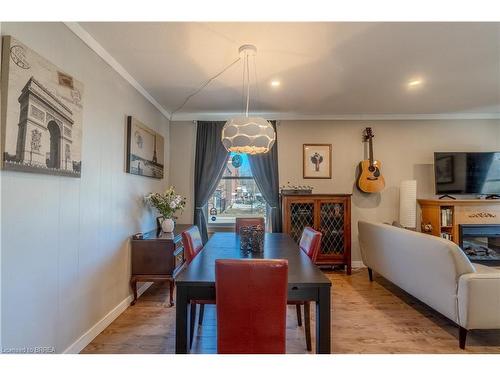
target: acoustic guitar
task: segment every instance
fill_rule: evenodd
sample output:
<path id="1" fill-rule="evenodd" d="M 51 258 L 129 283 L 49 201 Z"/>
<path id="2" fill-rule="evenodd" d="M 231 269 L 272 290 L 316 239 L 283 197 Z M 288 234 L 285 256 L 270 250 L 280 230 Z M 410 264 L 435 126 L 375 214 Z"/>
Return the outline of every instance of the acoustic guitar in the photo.
<path id="1" fill-rule="evenodd" d="M 357 180 L 357 185 L 360 190 L 364 192 L 371 193 L 379 192 L 384 189 L 385 185 L 385 180 L 380 171 L 381 163 L 373 158 L 373 142 L 372 140 L 374 136 L 370 127 L 365 129 L 364 136 L 364 142 L 369 142 L 369 159 L 361 161 L 359 165 L 359 176 Z"/>

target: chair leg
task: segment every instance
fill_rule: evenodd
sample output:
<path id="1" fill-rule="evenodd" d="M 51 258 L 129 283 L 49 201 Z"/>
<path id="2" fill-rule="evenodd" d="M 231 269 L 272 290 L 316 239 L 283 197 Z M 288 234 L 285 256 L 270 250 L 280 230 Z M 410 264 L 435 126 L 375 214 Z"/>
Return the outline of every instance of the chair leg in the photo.
<path id="1" fill-rule="evenodd" d="M 174 304 L 173 297 L 175 286 L 175 282 L 173 280 L 169 280 L 169 300 L 170 306 L 171 308 Z"/>
<path id="2" fill-rule="evenodd" d="M 311 337 L 311 330 L 310 309 L 310 302 L 305 302 L 304 307 L 304 313 L 305 329 L 306 343 L 307 351 L 311 351 L 312 350 Z"/>
<path id="3" fill-rule="evenodd" d="M 191 301 L 190 308 L 191 308 L 190 313 L 190 348 L 192 347 L 192 343 L 193 341 L 195 324 L 196 312 L 196 304 L 192 302 Z"/>
<path id="4" fill-rule="evenodd" d="M 203 321 L 204 313 L 204 309 L 205 305 L 204 304 L 200 304 L 199 318 L 198 323 L 200 325 L 202 325 Z"/>
<path id="5" fill-rule="evenodd" d="M 296 308 L 297 318 L 298 325 L 299 327 L 302 326 L 302 321 L 301 306 L 300 304 L 296 304 Z"/>
<path id="6" fill-rule="evenodd" d="M 368 268 L 368 273 L 370 282 L 374 281 L 373 280 L 373 273 L 371 268 Z"/>
<path id="7" fill-rule="evenodd" d="M 462 327 L 459 327 L 459 345 L 460 349 L 465 349 L 466 338 L 467 336 L 468 330 Z"/>

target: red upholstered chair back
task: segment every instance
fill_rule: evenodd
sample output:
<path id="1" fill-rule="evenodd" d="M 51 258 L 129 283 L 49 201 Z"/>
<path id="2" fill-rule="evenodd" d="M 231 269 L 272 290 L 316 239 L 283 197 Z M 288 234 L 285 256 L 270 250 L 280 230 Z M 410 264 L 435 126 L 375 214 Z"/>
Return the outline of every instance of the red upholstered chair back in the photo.
<path id="1" fill-rule="evenodd" d="M 247 259 L 218 259 L 215 265 L 216 289 L 217 325 L 217 343 L 218 353 L 229 354 L 280 354 L 285 353 L 285 347 L 287 288 L 288 264 L 287 260 Z"/>
<path id="2" fill-rule="evenodd" d="M 320 250 L 321 244 L 322 232 L 317 231 L 310 227 L 305 227 L 302 234 L 299 246 L 301 250 L 305 252 L 313 262 L 315 262 Z"/>
<path id="3" fill-rule="evenodd" d="M 194 258 L 203 248 L 203 244 L 200 233 L 197 226 L 192 226 L 186 230 L 182 232 L 182 239 L 184 250 L 184 254 L 187 264 L 191 263 Z"/>
<path id="4" fill-rule="evenodd" d="M 244 218 L 236 218 L 235 231 L 238 234 L 240 230 L 240 227 L 245 226 L 251 226 L 260 225 L 263 227 L 265 226 L 264 219 L 263 217 L 246 217 Z"/>

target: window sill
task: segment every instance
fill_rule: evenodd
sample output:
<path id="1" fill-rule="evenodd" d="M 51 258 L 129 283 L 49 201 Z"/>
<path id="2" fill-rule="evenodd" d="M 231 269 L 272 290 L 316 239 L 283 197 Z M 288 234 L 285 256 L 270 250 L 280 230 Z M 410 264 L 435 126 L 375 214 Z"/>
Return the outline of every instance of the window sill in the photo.
<path id="1" fill-rule="evenodd" d="M 213 223 L 207 225 L 208 233 L 223 232 L 234 232 L 235 224 L 233 223 Z"/>

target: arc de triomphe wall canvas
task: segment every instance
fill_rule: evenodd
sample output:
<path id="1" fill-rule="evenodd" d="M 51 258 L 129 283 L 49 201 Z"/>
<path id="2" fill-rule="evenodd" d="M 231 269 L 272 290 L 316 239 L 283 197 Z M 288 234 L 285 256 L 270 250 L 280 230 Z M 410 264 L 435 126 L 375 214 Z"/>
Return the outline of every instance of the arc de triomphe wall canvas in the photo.
<path id="1" fill-rule="evenodd" d="M 7 36 L 3 38 L 2 55 L 1 119 L 2 123 L 2 167 L 9 170 L 79 177 L 81 173 L 81 155 L 83 84 L 64 72 L 13 37 Z"/>

